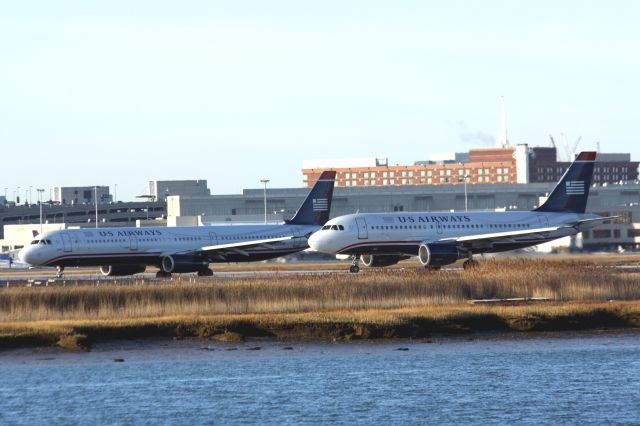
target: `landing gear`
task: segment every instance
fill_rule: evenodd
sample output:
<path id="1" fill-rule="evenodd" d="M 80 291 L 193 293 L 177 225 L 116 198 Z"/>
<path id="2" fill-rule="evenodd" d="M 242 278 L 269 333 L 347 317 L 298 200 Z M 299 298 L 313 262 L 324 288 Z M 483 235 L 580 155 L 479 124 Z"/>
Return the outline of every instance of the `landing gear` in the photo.
<path id="1" fill-rule="evenodd" d="M 358 273 L 360 270 L 358 263 L 359 258 L 357 255 L 353 255 L 352 258 L 352 263 L 349 269 L 350 273 Z"/>
<path id="2" fill-rule="evenodd" d="M 58 278 L 62 278 L 64 270 L 64 266 L 57 266 L 56 269 L 57 270 L 56 277 Z"/>
<path id="3" fill-rule="evenodd" d="M 207 268 L 200 270 L 197 273 L 198 276 L 213 276 L 213 272 L 211 269 Z"/>
<path id="4" fill-rule="evenodd" d="M 166 272 L 162 270 L 159 270 L 156 274 L 156 278 L 169 278 L 171 277 L 171 273 Z"/>
<path id="5" fill-rule="evenodd" d="M 473 259 L 473 255 L 472 252 L 469 252 L 467 260 L 463 262 L 463 269 L 465 270 L 477 268 L 480 265 L 477 261 Z"/>

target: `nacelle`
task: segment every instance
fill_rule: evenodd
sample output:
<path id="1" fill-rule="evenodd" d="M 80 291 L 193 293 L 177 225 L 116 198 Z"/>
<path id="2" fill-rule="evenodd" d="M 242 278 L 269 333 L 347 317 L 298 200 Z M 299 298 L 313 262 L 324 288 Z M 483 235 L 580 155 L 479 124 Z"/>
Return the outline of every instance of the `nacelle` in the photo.
<path id="1" fill-rule="evenodd" d="M 384 267 L 394 265 L 401 261 L 409 258 L 409 256 L 391 255 L 361 255 L 361 259 L 364 265 L 368 267 Z"/>
<path id="2" fill-rule="evenodd" d="M 461 258 L 459 250 L 455 244 L 424 244 L 420 244 L 418 256 L 421 263 L 425 266 L 441 266 L 454 263 Z"/>
<path id="3" fill-rule="evenodd" d="M 145 272 L 147 266 L 143 265 L 108 265 L 104 266 L 100 266 L 100 270 L 103 276 L 126 276 Z"/>
<path id="4" fill-rule="evenodd" d="M 161 263 L 161 268 L 164 273 L 184 273 L 197 272 L 208 268 L 208 263 L 199 257 L 191 255 L 170 255 L 162 258 Z"/>

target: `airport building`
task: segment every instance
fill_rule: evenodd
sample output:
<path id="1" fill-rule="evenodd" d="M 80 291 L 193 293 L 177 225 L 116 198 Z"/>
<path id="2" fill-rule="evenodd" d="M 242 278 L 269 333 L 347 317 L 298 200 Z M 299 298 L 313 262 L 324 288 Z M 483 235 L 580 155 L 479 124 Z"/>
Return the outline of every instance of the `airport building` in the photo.
<path id="1" fill-rule="evenodd" d="M 411 165 L 389 165 L 388 159 L 382 158 L 305 161 L 302 168 L 303 182 L 306 187 L 312 187 L 323 170 L 335 170 L 337 174 L 337 186 L 348 187 L 389 186 L 450 185 L 477 184 L 501 184 L 557 182 L 569 165 L 571 161 L 558 161 L 557 151 L 555 147 L 529 147 L 525 144 L 515 146 L 485 149 L 472 149 L 467 153 L 436 154 L 427 161 L 419 161 Z M 593 181 L 600 184 L 624 181 L 634 181 L 638 179 L 638 162 L 631 161 L 630 154 L 618 154 L 598 153 Z"/>
<path id="2" fill-rule="evenodd" d="M 457 211 L 474 210 L 478 211 L 513 210 L 530 210 L 540 205 L 543 199 L 555 187 L 555 183 L 503 184 L 498 192 L 494 184 L 388 186 L 384 187 L 339 187 L 334 190 L 331 217 L 358 212 L 437 211 Z M 619 248 L 640 249 L 640 182 L 634 181 L 624 183 L 595 185 L 591 189 L 587 211 L 605 216 L 620 215 L 620 219 L 606 223 L 594 230 L 583 235 L 582 244 L 585 250 L 610 250 Z M 168 216 L 201 216 L 204 223 L 261 222 L 264 218 L 264 189 L 244 189 L 242 194 L 190 197 L 172 196 L 167 199 L 167 212 Z M 266 191 L 268 221 L 279 221 L 291 218 L 308 193 L 308 188 L 273 188 Z"/>

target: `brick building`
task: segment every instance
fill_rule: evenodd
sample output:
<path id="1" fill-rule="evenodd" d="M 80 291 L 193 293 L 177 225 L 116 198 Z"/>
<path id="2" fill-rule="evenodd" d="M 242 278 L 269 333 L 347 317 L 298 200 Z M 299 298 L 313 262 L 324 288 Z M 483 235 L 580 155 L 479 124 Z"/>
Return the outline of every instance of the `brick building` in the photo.
<path id="1" fill-rule="evenodd" d="M 467 184 L 500 184 L 557 182 L 571 163 L 558 161 L 555 147 L 537 147 L 529 148 L 526 144 L 513 147 L 482 149 L 471 149 L 466 157 L 459 154 L 454 158 L 465 158 L 465 161 L 450 160 L 417 162 L 412 165 L 400 165 L 390 166 L 386 160 L 372 158 L 354 160 L 351 164 L 346 160 L 304 162 L 302 171 L 304 185 L 311 188 L 323 170 L 336 170 L 336 186 L 343 187 L 389 186 L 452 185 L 464 184 L 466 178 Z M 599 184 L 638 180 L 638 162 L 632 162 L 629 154 L 606 154 L 598 153 L 593 182 Z"/>

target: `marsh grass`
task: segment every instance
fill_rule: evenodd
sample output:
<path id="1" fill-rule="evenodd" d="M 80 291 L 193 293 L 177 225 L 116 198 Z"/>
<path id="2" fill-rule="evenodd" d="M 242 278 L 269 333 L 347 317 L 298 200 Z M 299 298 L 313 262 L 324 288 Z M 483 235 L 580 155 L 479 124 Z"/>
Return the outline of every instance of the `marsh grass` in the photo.
<path id="1" fill-rule="evenodd" d="M 334 311 L 383 310 L 418 307 L 435 307 L 462 304 L 472 299 L 546 298 L 559 302 L 580 302 L 618 300 L 623 301 L 640 300 L 640 273 L 620 273 L 615 268 L 601 267 L 594 263 L 570 260 L 558 261 L 512 259 L 508 260 L 483 262 L 480 268 L 463 272 L 440 272 L 432 273 L 416 268 L 409 268 L 402 271 L 383 269 L 368 270 L 361 274 L 277 275 L 271 278 L 225 279 L 176 279 L 165 282 L 137 280 L 131 285 L 104 284 L 97 286 L 89 284 L 67 287 L 25 288 L 0 289 L 0 323 L 33 321 L 96 319 L 121 319 L 178 316 L 319 313 Z"/>

